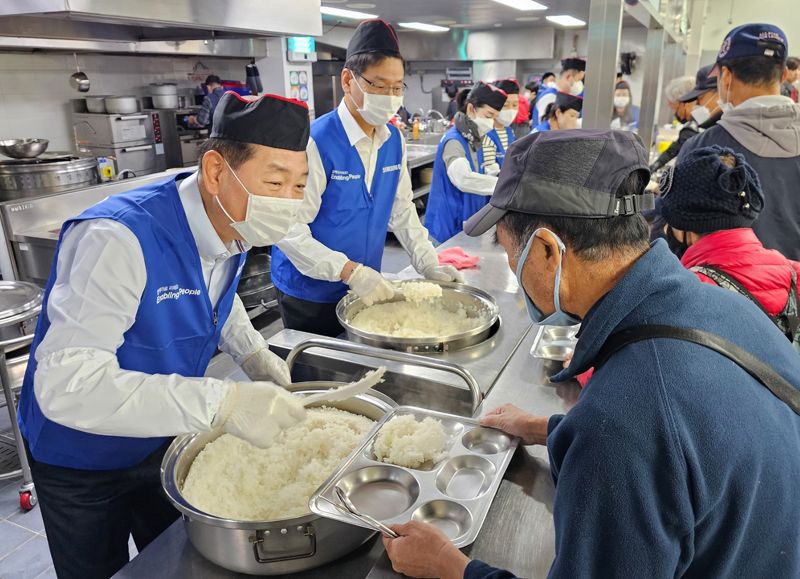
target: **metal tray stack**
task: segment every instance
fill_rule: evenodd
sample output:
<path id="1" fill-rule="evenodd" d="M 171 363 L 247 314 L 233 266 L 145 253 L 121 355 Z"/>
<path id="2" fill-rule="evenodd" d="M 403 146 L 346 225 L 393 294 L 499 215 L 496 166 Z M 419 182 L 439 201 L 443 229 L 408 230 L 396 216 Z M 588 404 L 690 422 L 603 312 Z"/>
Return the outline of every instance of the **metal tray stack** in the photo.
<path id="1" fill-rule="evenodd" d="M 409 406 L 400 406 L 387 413 L 375 426 L 363 444 L 350 455 L 339 469 L 325 481 L 311 498 L 309 504 L 311 510 L 318 515 L 362 526 L 366 526 L 354 518 L 337 510 L 330 502 L 339 504 L 334 487 L 340 486 L 358 510 L 387 525 L 400 524 L 415 520 L 435 524 L 460 548 L 472 543 L 477 537 L 508 465 L 519 441 L 497 430 L 481 427 L 476 420 Z M 396 416 L 413 415 L 418 422 L 430 416 L 441 422 L 448 436 L 448 444 L 445 457 L 436 463 L 425 463 L 415 470 L 379 462 L 373 454 L 373 444 L 382 426 Z"/>
<path id="2" fill-rule="evenodd" d="M 566 327 L 558 326 L 539 326 L 538 335 L 531 350 L 531 355 L 536 358 L 540 358 L 560 361 L 564 361 L 567 355 L 572 354 L 577 343 L 577 334 L 580 326 L 570 326 Z"/>

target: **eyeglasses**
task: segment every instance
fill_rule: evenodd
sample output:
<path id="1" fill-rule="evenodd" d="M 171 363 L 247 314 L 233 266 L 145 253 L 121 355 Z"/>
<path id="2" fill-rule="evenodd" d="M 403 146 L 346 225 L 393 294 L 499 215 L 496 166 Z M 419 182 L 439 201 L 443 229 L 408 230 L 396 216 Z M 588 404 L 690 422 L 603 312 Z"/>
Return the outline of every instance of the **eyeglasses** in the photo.
<path id="1" fill-rule="evenodd" d="M 354 74 L 361 78 L 374 90 L 376 94 L 385 95 L 402 96 L 408 88 L 407 84 L 405 82 L 400 86 L 391 87 L 375 83 L 371 81 L 359 73 L 354 72 Z"/>

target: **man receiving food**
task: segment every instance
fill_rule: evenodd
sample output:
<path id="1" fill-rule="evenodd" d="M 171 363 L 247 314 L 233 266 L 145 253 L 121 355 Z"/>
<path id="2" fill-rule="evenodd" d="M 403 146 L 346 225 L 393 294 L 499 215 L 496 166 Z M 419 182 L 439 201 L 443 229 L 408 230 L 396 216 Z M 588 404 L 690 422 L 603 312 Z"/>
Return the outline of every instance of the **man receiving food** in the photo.
<path id="1" fill-rule="evenodd" d="M 158 468 L 172 436 L 218 428 L 260 446 L 268 446 L 278 433 L 304 419 L 302 404 L 280 387 L 291 380 L 285 363 L 268 349 L 264 339 L 252 326 L 236 291 L 248 247 L 272 245 L 284 235 L 296 218 L 307 176 L 308 109 L 302 103 L 273 95 L 248 101 L 228 92 L 220 100 L 198 170 L 108 198 L 64 223 L 32 346 L 17 417 L 27 446 L 53 562 L 59 579 L 109 578 L 128 561 L 128 538 L 131 533 L 140 551 L 178 517 L 162 492 Z M 254 382 L 237 383 L 202 377 L 217 348 L 230 354 Z"/>

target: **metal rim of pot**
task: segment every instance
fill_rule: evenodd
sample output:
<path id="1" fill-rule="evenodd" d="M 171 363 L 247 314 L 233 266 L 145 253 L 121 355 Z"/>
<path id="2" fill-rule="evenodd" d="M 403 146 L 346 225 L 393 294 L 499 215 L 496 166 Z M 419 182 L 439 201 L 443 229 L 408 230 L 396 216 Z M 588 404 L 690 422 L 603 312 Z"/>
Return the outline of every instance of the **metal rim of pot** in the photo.
<path id="1" fill-rule="evenodd" d="M 41 308 L 43 296 L 43 291 L 36 285 L 32 283 L 19 281 L 0 281 L 0 327 L 12 324 L 29 317 Z M 19 296 L 20 289 L 23 292 L 20 299 L 16 299 L 7 308 L 5 303 L 8 299 L 9 291 L 17 291 Z"/>

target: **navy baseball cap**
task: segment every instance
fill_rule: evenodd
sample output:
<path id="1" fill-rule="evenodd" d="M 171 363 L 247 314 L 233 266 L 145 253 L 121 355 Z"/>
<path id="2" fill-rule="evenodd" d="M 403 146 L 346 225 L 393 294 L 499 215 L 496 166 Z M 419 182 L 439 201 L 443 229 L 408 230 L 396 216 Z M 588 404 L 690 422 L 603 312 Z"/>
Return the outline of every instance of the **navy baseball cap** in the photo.
<path id="1" fill-rule="evenodd" d="M 714 65 L 709 76 L 714 77 L 719 75 L 720 65 L 723 61 L 755 56 L 768 56 L 785 63 L 788 56 L 788 41 L 784 32 L 778 26 L 762 23 L 744 24 L 731 30 L 725 38 L 719 51 Z"/>
<path id="2" fill-rule="evenodd" d="M 489 203 L 464 223 L 464 231 L 471 237 L 482 235 L 498 222 L 508 211 L 545 216 L 584 218 L 608 218 L 640 213 L 654 208 L 654 195 L 643 190 L 650 177 L 647 152 L 638 136 L 632 132 L 612 130 L 591 130 L 576 129 L 533 133 L 514 142 L 507 151 L 497 184 Z M 642 191 L 622 198 L 616 198 L 617 190 L 626 178 L 635 171 L 641 172 L 643 177 Z"/>
<path id="3" fill-rule="evenodd" d="M 717 76 L 710 76 L 711 72 L 715 65 L 709 65 L 701 68 L 697 73 L 695 86 L 693 90 L 677 99 L 678 102 L 685 103 L 694 101 L 704 93 L 717 89 Z"/>

